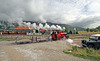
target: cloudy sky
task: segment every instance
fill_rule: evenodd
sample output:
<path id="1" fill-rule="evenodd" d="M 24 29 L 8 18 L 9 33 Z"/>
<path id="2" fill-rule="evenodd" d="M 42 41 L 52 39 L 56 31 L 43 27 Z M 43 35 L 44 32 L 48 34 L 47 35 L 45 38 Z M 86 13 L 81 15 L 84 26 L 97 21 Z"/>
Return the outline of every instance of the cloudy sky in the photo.
<path id="1" fill-rule="evenodd" d="M 83 27 L 88 28 L 86 27 L 93 28 L 99 26 L 100 26 L 100 0 L 5 0 L 7 1 L 3 0 L 0 0 L 0 21 L 3 20 L 11 22 L 20 22 L 18 23 L 22 22 L 22 20 L 32 21 L 47 22 L 47 21 L 57 23 L 61 23 L 68 24 L 74 26 Z"/>

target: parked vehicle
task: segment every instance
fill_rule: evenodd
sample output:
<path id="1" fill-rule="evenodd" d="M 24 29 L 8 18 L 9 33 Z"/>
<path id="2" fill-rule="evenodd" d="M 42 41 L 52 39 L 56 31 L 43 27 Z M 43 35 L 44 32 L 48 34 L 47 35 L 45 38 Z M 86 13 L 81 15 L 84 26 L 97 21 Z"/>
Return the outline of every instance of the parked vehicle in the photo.
<path id="1" fill-rule="evenodd" d="M 83 47 L 96 48 L 100 48 L 100 34 L 95 34 L 91 36 L 90 36 L 89 40 L 82 40 L 82 45 Z"/>

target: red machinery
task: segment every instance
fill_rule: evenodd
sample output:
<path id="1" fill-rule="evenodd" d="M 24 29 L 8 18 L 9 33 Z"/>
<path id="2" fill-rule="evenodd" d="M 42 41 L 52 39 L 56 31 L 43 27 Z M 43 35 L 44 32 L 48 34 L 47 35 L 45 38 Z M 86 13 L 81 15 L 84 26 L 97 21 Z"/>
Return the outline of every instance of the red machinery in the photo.
<path id="1" fill-rule="evenodd" d="M 26 32 L 20 33 L 22 32 L 15 31 L 17 32 L 13 32 L 7 31 L 9 32 L 1 32 L 1 35 L 26 35 Z"/>
<path id="2" fill-rule="evenodd" d="M 52 36 L 52 40 L 59 40 L 65 37 L 67 38 L 68 37 L 66 33 L 63 31 L 55 30 L 57 31 L 53 31 Z"/>

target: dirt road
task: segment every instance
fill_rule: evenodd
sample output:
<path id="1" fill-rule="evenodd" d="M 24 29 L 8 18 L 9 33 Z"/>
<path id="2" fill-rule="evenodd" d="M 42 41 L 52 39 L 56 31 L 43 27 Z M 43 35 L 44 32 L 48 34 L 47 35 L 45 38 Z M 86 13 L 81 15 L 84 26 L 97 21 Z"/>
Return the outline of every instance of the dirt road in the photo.
<path id="1" fill-rule="evenodd" d="M 66 41 L 62 40 L 58 41 L 51 41 L 45 42 L 35 43 L 21 44 L 16 45 L 18 44 L 14 44 L 14 41 L 1 41 L 0 44 L 0 61 L 89 61 L 91 60 L 82 59 L 84 58 L 75 57 L 71 55 L 63 53 L 64 48 L 65 49 L 68 49 L 69 48 L 67 44 L 66 46 Z"/>

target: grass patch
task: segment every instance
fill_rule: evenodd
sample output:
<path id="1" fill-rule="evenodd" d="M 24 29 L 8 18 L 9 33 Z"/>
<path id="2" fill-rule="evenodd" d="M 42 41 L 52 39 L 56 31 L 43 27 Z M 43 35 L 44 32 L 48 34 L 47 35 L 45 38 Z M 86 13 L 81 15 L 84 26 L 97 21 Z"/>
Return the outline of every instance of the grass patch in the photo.
<path id="1" fill-rule="evenodd" d="M 100 50 L 95 50 L 92 48 L 79 48 L 75 46 L 73 46 L 72 49 L 68 50 L 64 50 L 63 52 L 67 54 L 70 54 L 74 56 L 80 57 L 85 59 L 89 59 L 95 61 L 100 61 Z"/>
<path id="2" fill-rule="evenodd" d="M 88 38 L 82 38 L 85 39 L 90 39 Z"/>
<path id="3" fill-rule="evenodd" d="M 0 41 L 13 41 L 17 39 L 14 37 L 12 38 L 0 38 Z M 17 40 L 23 40 L 21 38 Z"/>
<path id="4" fill-rule="evenodd" d="M 3 40 L 5 39 L 0 39 L 0 41 L 13 41 L 17 39 L 7 39 Z"/>
<path id="5" fill-rule="evenodd" d="M 100 30 L 99 32 L 92 32 L 82 31 L 77 32 L 80 34 L 100 34 Z"/>
<path id="6" fill-rule="evenodd" d="M 71 39 L 89 39 L 89 36 L 76 36 L 73 35 L 69 36 Z"/>

